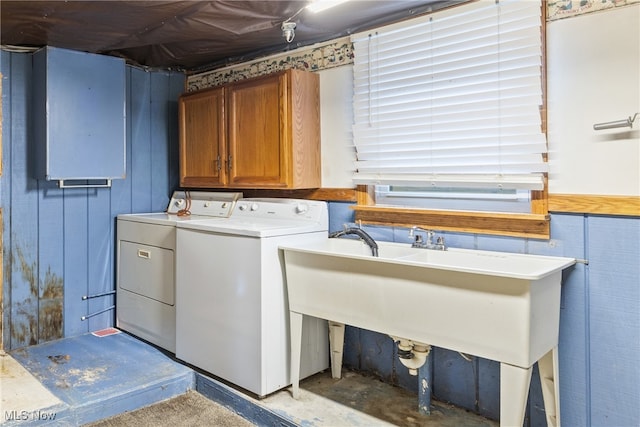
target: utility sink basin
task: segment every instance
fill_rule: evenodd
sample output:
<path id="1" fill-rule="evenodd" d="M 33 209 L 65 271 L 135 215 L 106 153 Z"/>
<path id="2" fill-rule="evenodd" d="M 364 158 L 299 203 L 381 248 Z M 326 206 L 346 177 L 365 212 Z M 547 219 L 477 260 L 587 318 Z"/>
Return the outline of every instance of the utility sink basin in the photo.
<path id="1" fill-rule="evenodd" d="M 407 244 L 388 242 L 377 242 L 379 255 L 377 262 L 386 262 L 394 264 L 417 266 L 478 274 L 534 280 L 538 279 L 561 270 L 575 263 L 573 258 L 554 257 L 512 253 L 451 248 L 445 251 L 429 249 L 414 248 Z M 362 240 L 333 238 L 310 245 L 302 244 L 290 247 L 280 246 L 284 250 L 319 254 L 341 258 L 362 259 L 368 261 L 377 261 L 371 258 L 371 250 Z"/>
<path id="2" fill-rule="evenodd" d="M 378 242 L 380 257 L 373 257 L 368 246 L 359 240 L 333 238 L 311 244 L 279 246 L 284 255 L 291 321 L 292 369 L 296 363 L 297 325 L 303 314 L 412 340 L 501 362 L 501 406 L 505 406 L 505 399 L 517 400 L 506 404 L 515 415 L 501 413 L 501 423 L 522 424 L 526 399 L 519 401 L 524 388 L 528 389 L 532 365 L 544 357 L 551 373 L 541 365 L 541 369 L 550 380 L 552 389 L 556 390 L 557 346 L 558 340 L 562 270 L 574 264 L 576 259 L 569 258 L 458 249 L 439 250 L 413 248 L 408 244 Z M 555 412 L 547 408 L 547 413 L 555 417 L 559 408 Z M 291 379 L 296 389 L 295 371 Z M 552 396 L 557 404 L 557 391 Z"/>

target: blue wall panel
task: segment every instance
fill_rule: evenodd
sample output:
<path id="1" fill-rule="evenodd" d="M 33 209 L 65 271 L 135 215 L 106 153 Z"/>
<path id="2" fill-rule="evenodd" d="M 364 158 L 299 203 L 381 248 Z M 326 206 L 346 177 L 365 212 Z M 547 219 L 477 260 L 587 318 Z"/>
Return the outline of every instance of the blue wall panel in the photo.
<path id="1" fill-rule="evenodd" d="M 89 260 L 87 248 L 89 220 L 87 199 L 89 189 L 65 189 L 63 202 L 64 216 L 64 254 L 65 258 L 64 271 L 64 335 L 68 337 L 88 332 L 87 322 L 81 322 L 81 317 L 89 314 L 87 302 L 81 298 L 88 293 L 88 276 Z"/>
<path id="2" fill-rule="evenodd" d="M 604 425 L 631 426 L 640 424 L 640 371 L 638 367 L 640 348 L 640 225 L 639 219 L 596 217 L 587 217 L 589 272 L 589 348 L 591 371 L 590 384 L 592 425 Z"/>
<path id="3" fill-rule="evenodd" d="M 478 395 L 477 412 L 483 414 L 489 418 L 494 419 L 499 419 L 500 409 L 499 400 L 495 397 L 499 396 L 500 390 L 500 363 L 482 358 L 478 358 Z"/>
<path id="4" fill-rule="evenodd" d="M 394 349 L 393 340 L 387 335 L 365 330 L 360 333 L 361 356 L 360 365 L 362 370 L 370 372 L 378 377 L 388 381 L 393 380 L 394 356 Z"/>
<path id="5" fill-rule="evenodd" d="M 464 358 L 457 352 L 439 348 L 434 349 L 434 366 L 433 395 L 435 399 L 453 403 L 458 406 L 474 411 L 476 410 L 477 395 L 478 387 L 478 358 L 471 356 L 469 361 Z"/>
<path id="6" fill-rule="evenodd" d="M 38 201 L 38 258 L 39 296 L 39 318 L 38 342 L 45 342 L 63 337 L 64 283 L 63 285 L 64 259 L 64 250 L 63 206 L 61 202 L 64 190 L 58 188 L 54 183 L 39 182 Z"/>
<path id="7" fill-rule="evenodd" d="M 10 69 L 11 56 L 0 50 L 0 68 L 2 83 L 2 118 L 3 122 L 2 131 L 2 137 L 5 142 L 11 134 L 12 123 L 11 95 L 11 84 L 12 82 Z M 11 296 L 10 292 L 9 281 L 3 278 L 2 286 L 0 288 L 0 304 L 4 305 L 0 309 L 0 325 L 9 325 L 10 321 L 10 316 Z M 2 167 L 2 172 L 5 176 L 11 174 L 11 167 L 12 149 L 11 144 L 3 144 L 1 157 Z M 6 208 L 11 194 L 9 185 L 11 181 L 0 179 L 0 207 Z M 2 223 L 2 228 L 1 243 L 4 252 L 11 247 L 11 241 L 10 234 L 7 232 L 10 228 L 10 220 L 6 220 L 3 216 Z M 10 344 L 10 334 L 4 332 L 0 326 L 0 344 L 4 348 L 9 348 Z M 10 273 L 9 257 L 3 254 L 3 277 Z"/>
<path id="8" fill-rule="evenodd" d="M 10 76 L 10 83 L 3 87 L 9 87 L 9 99 L 3 94 L 3 104 L 10 104 L 12 123 L 8 126 L 3 126 L 3 133 L 7 127 L 12 143 L 10 173 L 16 177 L 9 182 L 2 201 L 4 222 L 9 221 L 14 228 L 4 227 L 4 232 L 10 235 L 10 244 L 5 252 L 5 274 L 12 279 L 3 285 L 9 288 L 11 305 L 9 309 L 12 326 L 8 332 L 10 346 L 22 346 L 38 343 L 38 297 L 39 293 L 38 272 L 38 225 L 37 208 L 38 204 L 37 181 L 29 175 L 33 168 L 28 155 L 30 128 L 28 119 L 29 109 L 30 87 L 22 82 L 31 78 L 31 57 L 19 56 L 3 62 L 3 74 Z M 6 140 L 3 134 L 3 145 Z"/>
<path id="9" fill-rule="evenodd" d="M 110 189 L 96 189 L 88 193 L 88 238 L 87 242 L 88 262 L 87 295 L 91 296 L 103 294 L 114 289 L 114 279 L 111 266 L 113 262 L 111 249 L 114 243 L 111 237 L 111 230 L 112 224 L 110 210 Z M 114 314 L 112 310 L 104 312 L 108 307 L 113 306 L 114 296 L 110 295 L 88 299 L 88 319 L 86 320 L 88 331 L 96 331 L 113 325 Z"/>
<path id="10" fill-rule="evenodd" d="M 150 118 L 151 88 L 149 74 L 142 69 L 130 68 L 130 95 L 128 99 L 130 106 L 128 110 L 131 114 L 130 142 L 132 142 L 131 159 L 132 165 L 131 169 L 132 203 L 132 209 L 136 212 L 152 212 L 152 206 L 152 183 L 151 178 L 152 174 L 151 151 L 151 122 Z"/>
<path id="11" fill-rule="evenodd" d="M 176 118 L 179 116 L 178 109 L 178 98 L 185 90 L 185 80 L 182 74 L 168 73 L 169 88 L 167 102 L 168 106 L 167 117 L 167 127 L 169 131 L 168 135 L 169 165 L 169 180 L 168 184 L 170 189 L 175 189 L 179 187 L 179 124 Z M 162 123 L 157 124 L 162 126 Z"/>
<path id="12" fill-rule="evenodd" d="M 169 159 L 170 153 L 167 146 L 169 130 L 165 124 L 169 122 L 169 117 L 168 113 L 170 109 L 167 101 L 169 94 L 169 87 L 168 80 L 165 76 L 158 73 L 150 74 L 150 82 L 151 92 L 149 117 L 151 126 L 150 127 L 151 134 L 150 137 L 151 146 L 150 153 L 150 163 L 154 166 L 151 171 L 151 212 L 158 212 L 166 209 L 170 197 L 169 178 Z"/>
<path id="13" fill-rule="evenodd" d="M 588 285 L 586 273 L 587 267 L 583 264 L 578 264 L 563 272 L 563 281 L 561 299 L 559 342 L 559 363 L 560 411 L 563 422 L 568 422 L 572 425 L 588 426 L 590 404 L 588 389 L 589 366 L 588 362 L 587 311 Z M 584 217 L 580 215 L 553 215 L 551 222 L 552 243 L 543 250 L 539 246 L 537 254 L 552 255 L 573 257 L 579 259 L 586 259 L 585 246 Z"/>
<path id="14" fill-rule="evenodd" d="M 177 99 L 184 86 L 184 76 L 178 73 L 166 72 L 149 72 L 127 67 L 127 177 L 123 180 L 114 180 L 112 189 L 58 189 L 55 183 L 36 180 L 33 165 L 36 153 L 31 132 L 34 118 L 30 115 L 32 59 L 30 54 L 3 52 L 1 63 L 3 78 L 3 173 L 0 179 L 0 205 L 3 210 L 3 338 L 4 349 L 12 349 L 65 336 L 72 336 L 114 325 L 113 309 L 82 321 L 82 317 L 111 307 L 115 299 L 113 295 L 85 300 L 81 297 L 112 291 L 115 286 L 115 215 L 122 213 L 163 211 L 177 182 L 178 150 Z"/>

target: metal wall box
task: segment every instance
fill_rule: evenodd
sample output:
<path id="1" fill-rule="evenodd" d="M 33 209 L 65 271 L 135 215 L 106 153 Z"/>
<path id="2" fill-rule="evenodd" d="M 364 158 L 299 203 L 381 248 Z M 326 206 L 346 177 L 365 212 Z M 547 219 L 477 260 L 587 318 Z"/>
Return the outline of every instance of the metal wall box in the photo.
<path id="1" fill-rule="evenodd" d="M 36 178 L 60 181 L 61 186 L 65 180 L 105 180 L 110 184 L 110 179 L 124 179 L 126 172 L 126 114 L 125 93 L 126 87 L 125 60 L 118 58 L 45 46 L 33 54 L 33 114 L 36 166 Z"/>

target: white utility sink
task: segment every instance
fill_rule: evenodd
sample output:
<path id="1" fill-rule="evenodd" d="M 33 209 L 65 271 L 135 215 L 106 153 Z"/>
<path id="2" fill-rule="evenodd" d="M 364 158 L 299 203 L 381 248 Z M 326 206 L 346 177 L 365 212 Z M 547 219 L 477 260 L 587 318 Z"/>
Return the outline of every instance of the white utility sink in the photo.
<path id="1" fill-rule="evenodd" d="M 413 248 L 408 244 L 378 242 L 380 257 L 372 257 L 370 248 L 359 240 L 333 238 L 311 244 L 280 247 L 284 254 L 291 320 L 292 371 L 299 367 L 300 323 L 303 315 L 307 315 L 400 337 L 501 362 L 501 425 L 522 425 L 526 403 L 532 365 L 538 361 L 543 382 L 545 404 L 549 425 L 558 423 L 557 352 L 560 306 L 560 290 L 562 270 L 574 264 L 576 259 L 568 258 L 458 249 L 438 250 Z M 340 355 L 331 361 L 341 363 L 341 347 L 331 349 Z M 296 397 L 298 374 L 291 372 Z M 342 340 L 344 336 L 333 336 L 331 342 Z M 332 367 L 333 373 L 341 371 Z"/>

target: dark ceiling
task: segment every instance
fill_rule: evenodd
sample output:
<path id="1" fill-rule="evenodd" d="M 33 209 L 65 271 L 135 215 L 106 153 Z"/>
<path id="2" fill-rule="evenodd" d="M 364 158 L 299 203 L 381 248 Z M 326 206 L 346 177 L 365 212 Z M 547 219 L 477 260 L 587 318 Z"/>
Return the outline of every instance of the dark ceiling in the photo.
<path id="1" fill-rule="evenodd" d="M 316 14 L 304 8 L 310 1 L 234 0 L 188 1 L 11 1 L 1 0 L 0 4 L 1 24 L 1 43 L 6 50 L 21 47 L 40 47 L 45 45 L 122 57 L 132 64 L 154 68 L 167 68 L 197 71 L 209 69 L 328 40 L 421 14 L 460 2 L 460 0 L 353 0 Z M 282 35 L 281 23 L 289 19 L 297 24 L 293 43 L 287 43 Z"/>

